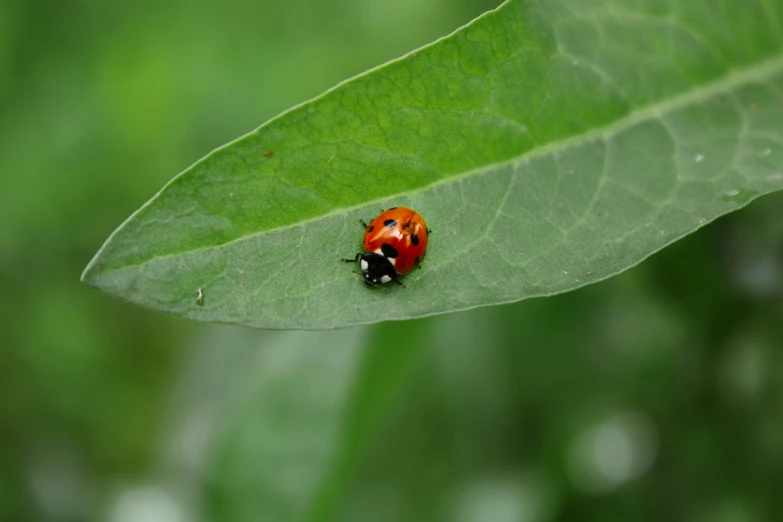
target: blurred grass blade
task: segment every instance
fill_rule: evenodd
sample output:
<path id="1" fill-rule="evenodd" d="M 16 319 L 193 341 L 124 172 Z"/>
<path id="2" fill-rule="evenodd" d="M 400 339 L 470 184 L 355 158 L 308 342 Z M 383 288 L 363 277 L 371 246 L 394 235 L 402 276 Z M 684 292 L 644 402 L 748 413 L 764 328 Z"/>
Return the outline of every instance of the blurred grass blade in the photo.
<path id="1" fill-rule="evenodd" d="M 240 399 L 224 404 L 217 424 L 220 428 L 205 445 L 206 471 L 214 493 L 209 506 L 211 520 L 267 520 L 284 521 L 303 520 L 312 498 L 318 495 L 322 483 L 329 474 L 340 445 L 344 406 L 352 398 L 352 384 L 361 371 L 368 330 L 363 327 L 328 333 L 296 332 L 275 333 L 255 348 L 255 358 L 245 358 L 245 367 L 228 378 L 242 384 Z M 226 353 L 215 358 L 219 363 L 201 372 L 200 383 L 225 365 Z M 208 397 L 217 399 L 221 391 L 216 387 L 208 391 Z M 212 404 L 213 400 L 205 400 L 196 405 Z"/>
<path id="2" fill-rule="evenodd" d="M 673 241 L 762 194 L 783 188 L 783 4 L 780 0 L 510 1 L 446 38 L 349 81 L 210 154 L 177 177 L 115 231 L 84 272 L 83 279 L 98 288 L 145 306 L 195 319 L 276 328 L 328 328 L 393 319 L 405 319 L 567 291 L 625 270 Z M 424 268 L 407 277 L 407 287 L 370 292 L 340 259 L 361 249 L 360 218 L 369 219 L 384 206 L 410 205 L 422 213 L 434 231 Z"/>
<path id="3" fill-rule="evenodd" d="M 176 469 L 191 480 L 191 489 L 183 492 L 182 503 L 199 499 L 198 488 L 210 484 L 206 504 L 211 520 L 265 520 L 284 521 L 327 520 L 355 474 L 379 427 L 385 423 L 388 406 L 397 400 L 395 394 L 411 377 L 418 365 L 423 346 L 421 342 L 402 347 L 396 346 L 388 326 L 377 331 L 362 327 L 329 332 L 271 332 L 259 339 L 240 329 L 238 333 L 213 331 L 220 339 L 233 341 L 232 350 L 214 350 L 214 337 L 200 342 L 202 349 L 179 389 L 174 409 L 172 436 L 166 456 L 168 469 Z M 412 329 L 426 340 L 430 327 L 421 322 Z M 182 444 L 189 438 L 198 444 Z"/>

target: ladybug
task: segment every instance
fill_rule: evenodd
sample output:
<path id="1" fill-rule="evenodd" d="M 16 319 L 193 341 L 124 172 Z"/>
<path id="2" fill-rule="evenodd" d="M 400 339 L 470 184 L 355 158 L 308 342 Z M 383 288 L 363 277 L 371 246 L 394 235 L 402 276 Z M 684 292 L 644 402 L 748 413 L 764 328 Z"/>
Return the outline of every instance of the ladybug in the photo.
<path id="1" fill-rule="evenodd" d="M 393 281 L 404 287 L 399 277 L 418 267 L 426 252 L 429 231 L 422 216 L 412 209 L 405 207 L 394 207 L 382 212 L 368 224 L 361 221 L 365 228 L 363 243 L 364 252 L 357 253 L 354 259 L 342 259 L 346 262 L 359 262 L 366 285 L 372 287 Z"/>

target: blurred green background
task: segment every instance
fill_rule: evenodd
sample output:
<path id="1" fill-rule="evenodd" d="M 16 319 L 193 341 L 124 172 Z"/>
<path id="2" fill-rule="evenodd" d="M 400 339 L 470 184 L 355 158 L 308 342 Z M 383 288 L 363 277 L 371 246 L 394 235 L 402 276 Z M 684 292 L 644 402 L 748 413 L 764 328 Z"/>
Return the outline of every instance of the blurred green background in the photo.
<path id="1" fill-rule="evenodd" d="M 782 520 L 783 512 L 783 196 L 773 195 L 713 224 L 612 280 L 565 295 L 421 320 L 328 332 L 269 332 L 188 322 L 131 306 L 79 283 L 80 272 L 110 232 L 175 174 L 217 146 L 342 80 L 446 34 L 496 4 L 498 0 L 259 0 L 136 2 L 5 0 L 0 10 L 0 520 L 219 521 L 476 522 L 679 520 L 705 522 Z"/>

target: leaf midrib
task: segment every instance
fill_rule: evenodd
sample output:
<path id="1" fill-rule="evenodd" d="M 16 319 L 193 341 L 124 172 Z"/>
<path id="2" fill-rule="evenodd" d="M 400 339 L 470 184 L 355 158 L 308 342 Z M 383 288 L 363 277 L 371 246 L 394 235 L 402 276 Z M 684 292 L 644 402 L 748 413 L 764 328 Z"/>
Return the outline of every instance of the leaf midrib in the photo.
<path id="1" fill-rule="evenodd" d="M 659 118 L 663 115 L 705 99 L 732 91 L 738 87 L 765 80 L 783 72 L 783 53 L 779 53 L 749 67 L 734 69 L 711 82 L 697 86 L 688 91 L 678 94 L 649 105 L 631 111 L 623 117 L 610 123 L 564 139 L 551 142 L 528 151 L 518 156 L 500 162 L 492 163 L 444 178 L 417 188 L 349 206 L 340 207 L 330 212 L 298 221 L 294 223 L 247 234 L 238 237 L 224 243 L 196 248 L 152 257 L 142 262 L 127 264 L 120 267 L 111 269 L 103 273 L 143 266 L 153 261 L 177 257 L 193 253 L 210 251 L 258 237 L 294 228 L 303 227 L 313 222 L 397 199 L 415 195 L 442 185 L 453 183 L 492 170 L 512 165 L 605 136 L 610 136 L 615 133 L 646 121 Z M 84 270 L 81 279 L 85 281 L 106 247 L 119 232 L 136 216 L 138 212 L 132 215 L 114 231 Z M 148 202 L 152 203 L 159 195 L 165 191 L 165 187 Z"/>

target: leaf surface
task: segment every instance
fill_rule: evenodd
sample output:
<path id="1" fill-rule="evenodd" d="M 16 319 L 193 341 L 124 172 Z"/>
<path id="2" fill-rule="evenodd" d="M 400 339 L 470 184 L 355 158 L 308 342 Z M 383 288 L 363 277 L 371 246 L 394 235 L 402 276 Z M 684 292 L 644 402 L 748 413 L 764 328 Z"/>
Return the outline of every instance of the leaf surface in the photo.
<path id="1" fill-rule="evenodd" d="M 535 1 L 511 0 L 446 38 L 344 83 L 264 124 L 257 130 L 211 153 L 174 179 L 112 234 L 82 275 L 88 283 L 138 304 L 194 319 L 275 328 L 329 328 L 394 319 L 405 319 L 568 291 L 618 273 L 719 216 L 744 206 L 757 196 L 783 188 L 783 2 L 776 0 L 563 0 Z M 360 222 L 395 204 L 414 207 L 434 230 L 423 268 L 405 277 L 407 288 L 368 290 L 339 258 L 352 256 L 362 247 Z"/>

